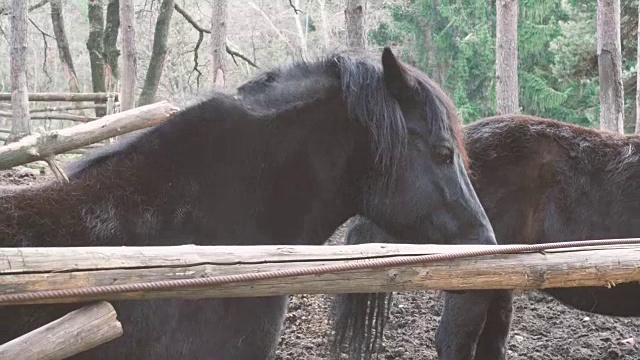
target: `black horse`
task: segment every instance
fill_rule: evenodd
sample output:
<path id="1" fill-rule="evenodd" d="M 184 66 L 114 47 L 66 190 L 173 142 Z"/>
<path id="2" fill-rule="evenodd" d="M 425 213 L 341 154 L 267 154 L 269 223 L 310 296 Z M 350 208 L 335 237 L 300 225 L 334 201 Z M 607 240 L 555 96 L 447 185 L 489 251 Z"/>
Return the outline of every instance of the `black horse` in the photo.
<path id="1" fill-rule="evenodd" d="M 466 174 L 459 121 L 449 99 L 422 73 L 399 62 L 389 49 L 383 50 L 381 64 L 338 54 L 311 63 L 301 62 L 274 71 L 291 80 L 286 87 L 274 87 L 256 95 L 262 108 L 247 107 L 235 96 L 217 93 L 196 105 L 188 107 L 160 125 L 71 166 L 68 184 L 53 183 L 21 190 L 3 190 L 0 199 L 0 247 L 65 246 L 91 246 L 309 244 L 322 244 L 337 226 L 356 213 L 362 213 L 400 240 L 408 243 L 444 242 L 495 244 L 494 233 Z M 73 359 L 175 359 L 258 360 L 274 358 L 288 297 L 277 297 L 186 300 L 156 300 L 113 302 L 125 330 L 122 338 L 77 356 Z M 0 313 L 0 344 L 80 307 L 75 305 L 1 307 Z"/>
<path id="2" fill-rule="evenodd" d="M 530 116 L 495 116 L 465 127 L 465 143 L 470 157 L 472 182 L 494 229 L 499 244 L 525 243 L 529 244 L 596 239 L 638 237 L 640 231 L 640 137 L 615 134 Z M 506 348 L 512 314 L 512 292 L 500 290 L 453 294 L 445 293 L 445 305 L 441 324 L 436 335 L 440 356 L 444 359 L 469 360 L 500 360 L 506 358 Z M 640 316 L 640 283 L 621 283 L 612 288 L 600 287 L 561 288 L 544 291 L 565 304 L 584 311 L 611 316 Z M 374 224 L 360 216 L 348 233 L 346 242 L 353 243 L 394 241 Z M 351 294 L 338 296 L 337 303 L 341 310 L 356 302 L 370 302 L 374 308 L 388 294 L 355 295 Z"/>

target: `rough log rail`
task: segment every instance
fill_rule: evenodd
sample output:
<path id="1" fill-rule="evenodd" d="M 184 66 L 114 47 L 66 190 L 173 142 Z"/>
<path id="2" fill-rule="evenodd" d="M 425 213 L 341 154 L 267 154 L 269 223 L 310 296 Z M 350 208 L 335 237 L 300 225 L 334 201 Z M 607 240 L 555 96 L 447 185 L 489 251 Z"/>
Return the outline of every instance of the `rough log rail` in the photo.
<path id="1" fill-rule="evenodd" d="M 86 116 L 64 113 L 48 113 L 37 112 L 31 116 L 30 114 L 30 119 L 35 120 L 69 120 L 81 122 L 87 122 L 98 119 L 97 117 Z M 0 111 L 0 117 L 13 117 L 12 112 Z"/>
<path id="2" fill-rule="evenodd" d="M 98 302 L 83 307 L 68 314 L 63 317 L 0 346 L 0 359 L 23 360 L 61 360 L 108 342 L 122 335 L 123 331 L 121 324 L 117 319 L 117 315 L 112 305 L 106 302 Z"/>
<path id="3" fill-rule="evenodd" d="M 38 160 L 46 159 L 54 155 L 62 153 L 113 137 L 152 126 L 162 122 L 178 110 L 169 103 L 164 101 L 107 116 L 94 121 L 58 130 L 53 130 L 38 134 L 32 134 L 17 141 L 0 147 L 0 169 L 4 169 Z"/>
<path id="4" fill-rule="evenodd" d="M 72 102 L 97 101 L 107 101 L 110 95 L 115 97 L 117 102 L 118 94 L 116 93 L 111 94 L 107 93 L 28 93 L 28 101 L 38 101 L 47 102 L 51 101 Z M 0 101 L 11 101 L 11 93 L 0 93 Z"/>
<path id="5" fill-rule="evenodd" d="M 619 283 L 640 281 L 640 245 L 613 245 L 569 248 L 530 253 L 512 253 L 434 262 L 418 265 L 356 270 L 319 275 L 286 277 L 266 280 L 201 287 L 153 290 L 138 289 L 128 292 L 83 296 L 69 294 L 55 299 L 19 300 L 2 300 L 3 295 L 49 290 L 56 290 L 183 279 L 190 279 L 296 269 L 391 257 L 396 258 L 429 254 L 445 254 L 463 251 L 507 247 L 503 246 L 466 246 L 375 244 L 343 246 L 206 246 L 67 248 L 0 248 L 0 305 L 36 303 L 56 303 L 104 300 L 164 298 L 249 297 L 305 293 L 383 292 L 433 289 L 449 290 L 496 289 L 530 289 L 585 286 L 613 286 Z"/>

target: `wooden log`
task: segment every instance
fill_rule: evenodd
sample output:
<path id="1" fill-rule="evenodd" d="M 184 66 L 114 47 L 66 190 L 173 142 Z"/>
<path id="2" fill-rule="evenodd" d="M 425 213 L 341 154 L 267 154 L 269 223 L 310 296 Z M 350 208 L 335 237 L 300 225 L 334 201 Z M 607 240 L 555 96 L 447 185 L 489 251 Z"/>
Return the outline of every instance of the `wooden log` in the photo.
<path id="1" fill-rule="evenodd" d="M 46 119 L 63 120 L 68 120 L 80 122 L 87 122 L 98 119 L 97 117 L 90 117 L 78 115 L 61 113 L 63 114 L 47 113 L 38 113 L 35 115 L 31 115 L 30 118 L 32 120 L 42 120 Z M 0 111 L 0 116 L 5 117 L 11 117 L 14 115 L 10 112 Z"/>
<path id="2" fill-rule="evenodd" d="M 23 360 L 61 360 L 96 347 L 120 337 L 123 332 L 121 324 L 117 319 L 117 315 L 112 305 L 107 302 L 97 302 L 83 307 L 70 313 L 59 319 L 0 346 L 0 359 Z"/>
<path id="3" fill-rule="evenodd" d="M 61 113 L 58 114 L 54 113 L 37 113 L 29 117 L 33 120 L 70 120 L 76 122 L 86 122 L 93 121 L 99 119 L 98 117 L 77 115 L 73 114 Z"/>
<path id="4" fill-rule="evenodd" d="M 28 93 L 28 100 L 33 102 L 38 101 L 46 102 L 47 101 L 81 102 L 86 101 L 106 101 L 110 93 Z M 7 101 L 11 100 L 11 93 L 0 93 L 0 101 Z M 117 100 L 117 93 L 116 95 L 115 94 Z"/>
<path id="5" fill-rule="evenodd" d="M 79 105 L 57 106 L 48 106 L 41 108 L 35 108 L 30 110 L 30 113 L 32 113 L 58 111 L 81 110 L 86 109 L 105 109 L 108 107 L 104 104 L 88 104 L 84 105 Z"/>
<path id="6" fill-rule="evenodd" d="M 166 101 L 157 103 L 144 106 L 104 117 L 98 120 L 58 130 L 53 130 L 40 134 L 32 134 L 13 143 L 0 147 L 0 169 L 4 169 L 38 160 L 41 160 L 53 155 L 62 153 L 116 136 L 159 124 L 178 110 Z"/>
<path id="7" fill-rule="evenodd" d="M 370 259 L 446 253 L 490 248 L 485 246 L 402 245 L 396 244 L 367 244 L 344 246 L 207 246 L 59 248 L 0 248 L 0 305 L 34 303 L 76 302 L 94 300 L 169 298 L 246 297 L 308 293 L 382 292 L 416 290 L 530 289 L 584 286 L 608 286 L 622 282 L 640 281 L 640 245 L 599 246 L 551 250 L 540 253 L 516 253 L 478 257 L 380 269 L 367 269 L 320 275 L 291 277 L 206 287 L 156 290 L 143 290 L 88 297 L 76 297 L 71 295 L 53 300 L 2 300 L 2 295 L 45 290 L 73 289 L 83 287 L 198 278 L 297 269 L 315 266 L 341 264 L 351 261 L 363 261 Z"/>

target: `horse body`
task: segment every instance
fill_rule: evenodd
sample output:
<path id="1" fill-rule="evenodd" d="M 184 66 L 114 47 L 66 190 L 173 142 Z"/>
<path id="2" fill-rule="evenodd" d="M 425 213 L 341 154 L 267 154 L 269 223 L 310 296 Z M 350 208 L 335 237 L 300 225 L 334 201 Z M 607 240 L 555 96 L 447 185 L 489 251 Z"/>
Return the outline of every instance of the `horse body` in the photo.
<path id="1" fill-rule="evenodd" d="M 336 209 L 327 209 L 328 204 L 347 197 L 339 192 L 351 190 L 347 179 L 331 179 L 342 184 L 342 188 L 320 190 L 305 148 L 309 143 L 289 144 L 295 148 L 287 149 L 280 142 L 277 152 L 262 152 L 282 129 L 266 126 L 268 119 L 257 117 L 250 123 L 243 123 L 244 118 L 215 121 L 203 115 L 214 113 L 233 113 L 234 101 L 211 99 L 197 107 L 182 113 L 183 118 L 169 120 L 168 126 L 154 129 L 116 151 L 99 155 L 76 166 L 69 175 L 70 185 L 53 184 L 2 195 L 0 202 L 2 218 L 0 237 L 7 246 L 128 246 L 193 244 L 209 245 L 294 244 L 302 238 L 309 244 L 321 244 L 331 233 L 326 223 L 339 223 L 349 216 L 340 210 L 355 206 L 355 202 Z M 127 358 L 158 359 L 192 358 L 197 359 L 253 359 L 273 356 L 286 306 L 286 297 L 209 300 L 158 300 L 139 302 L 113 302 L 126 332 L 123 337 L 99 348 L 79 355 L 78 359 Z M 73 305 L 10 307 L 3 310 L 0 342 L 5 342 L 77 308 Z M 196 119 L 210 123 L 204 125 L 226 129 L 194 133 L 182 119 Z M 286 192 L 287 198 L 279 197 L 282 187 L 294 183 L 295 190 Z M 358 166 L 345 157 L 341 166 Z M 186 148 L 179 139 L 185 140 L 198 151 Z M 347 121 L 338 112 L 336 120 Z M 321 193 L 326 199 L 309 196 Z M 292 121 L 288 125 L 295 126 L 301 123 Z M 348 152 L 353 149 L 330 149 Z M 326 153 L 327 160 L 336 158 Z M 309 115 L 308 121 L 318 121 Z"/>
<path id="2" fill-rule="evenodd" d="M 189 107 L 158 126 L 70 167 L 69 184 L 52 184 L 0 193 L 0 246 L 87 246 L 320 244 L 328 238 L 335 228 L 355 213 L 362 212 L 405 242 L 420 242 L 442 234 L 464 242 L 495 243 L 492 230 L 461 165 L 465 150 L 456 144 L 455 123 L 445 116 L 424 116 L 425 101 L 433 101 L 434 95 L 424 93 L 421 75 L 410 73 L 385 49 L 382 69 L 369 62 L 337 56 L 312 64 L 299 63 L 281 73 L 292 75 L 299 90 L 288 102 L 283 92 L 257 93 L 263 105 L 258 109 L 249 107 L 231 95 L 215 94 L 198 105 Z M 286 296 L 256 298 L 123 301 L 113 302 L 124 330 L 124 336 L 93 350 L 77 355 L 72 359 L 183 359 L 246 360 L 273 359 L 286 307 Z M 0 342 L 5 342 L 79 307 L 71 305 L 15 306 L 0 308 Z M 431 215 L 445 199 L 453 197 L 455 203 L 442 210 L 446 217 Z M 417 203 L 407 201 L 410 193 L 425 201 Z M 443 160 L 439 146 L 450 150 Z M 424 162 L 425 156 L 436 156 L 436 161 Z M 274 98 L 280 102 L 268 106 Z"/>
<path id="3" fill-rule="evenodd" d="M 556 121 L 529 116 L 506 115 L 488 118 L 465 127 L 465 143 L 469 156 L 472 182 L 494 229 L 499 244 L 527 244 L 617 238 L 637 237 L 640 233 L 640 220 L 637 216 L 640 212 L 640 137 L 598 131 Z M 506 359 L 506 348 L 512 312 L 512 291 L 492 291 L 445 292 L 445 306 L 441 323 L 436 336 L 441 358 L 460 360 L 495 360 Z M 623 283 L 612 288 L 590 287 L 548 289 L 543 290 L 563 303 L 581 310 L 605 315 L 622 316 L 640 316 L 640 283 Z M 391 242 L 388 235 L 365 219 L 360 219 L 347 235 L 347 243 L 362 243 L 370 240 Z M 381 297 L 380 293 L 368 296 Z"/>
<path id="4" fill-rule="evenodd" d="M 598 131 L 555 121 L 526 116 L 504 116 L 490 118 L 466 128 L 467 144 L 475 164 L 472 168 L 475 173 L 474 185 L 495 229 L 498 243 L 540 243 L 597 239 L 637 237 L 640 232 L 640 219 L 636 218 L 640 210 L 640 137 Z M 513 293 L 509 291 L 484 292 L 483 304 L 487 307 L 485 324 L 480 324 L 464 314 L 464 303 L 479 303 L 471 299 L 459 300 L 450 313 L 464 326 L 472 328 L 477 337 L 456 345 L 460 351 L 469 352 L 475 349 L 475 360 L 506 359 L 506 348 L 511 319 Z M 588 287 L 548 289 L 544 291 L 563 303 L 583 311 L 614 316 L 640 316 L 640 283 L 622 283 L 612 288 Z"/>
<path id="5" fill-rule="evenodd" d="M 504 116 L 490 118 L 466 128 L 466 144 L 472 159 L 473 183 L 492 223 L 499 243 L 504 244 L 525 243 L 529 244 L 600 239 L 637 237 L 640 233 L 640 168 L 640 137 L 603 132 L 554 121 L 525 116 Z M 640 284 L 620 284 L 612 289 L 600 287 L 549 289 L 548 293 L 565 303 L 582 310 L 605 315 L 626 316 L 640 316 L 640 301 L 629 301 L 633 298 L 640 298 Z"/>

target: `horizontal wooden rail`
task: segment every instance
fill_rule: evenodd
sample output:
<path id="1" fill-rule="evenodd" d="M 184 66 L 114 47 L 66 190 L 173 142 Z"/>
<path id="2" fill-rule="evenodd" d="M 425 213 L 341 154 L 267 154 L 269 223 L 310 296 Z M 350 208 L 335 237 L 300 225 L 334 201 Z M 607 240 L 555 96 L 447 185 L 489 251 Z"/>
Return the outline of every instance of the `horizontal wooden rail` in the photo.
<path id="1" fill-rule="evenodd" d="M 640 245 L 608 245 L 551 250 L 540 253 L 516 253 L 485 256 L 390 268 L 356 270 L 322 275 L 300 276 L 214 286 L 154 291 L 142 290 L 89 297 L 68 296 L 56 299 L 17 301 L 10 304 L 73 302 L 97 300 L 172 298 L 245 297 L 309 293 L 383 292 L 430 289 L 451 290 L 496 289 L 530 289 L 585 286 L 611 286 L 618 283 L 640 281 Z M 340 264 L 369 259 L 448 253 L 489 248 L 484 246 L 405 245 L 395 244 L 366 244 L 345 246 L 202 246 L 142 247 L 46 248 L 0 248 L 0 295 L 37 291 L 81 288 L 85 287 L 208 277 L 297 269 L 315 266 Z"/>
<path id="2" fill-rule="evenodd" d="M 86 122 L 98 119 L 97 117 L 92 117 L 72 114 L 62 113 L 46 113 L 36 112 L 30 115 L 30 120 L 68 120 L 82 122 Z M 0 111 L 0 117 L 11 117 L 13 116 L 12 112 Z"/>
<path id="3" fill-rule="evenodd" d="M 105 101 L 109 98 L 109 93 L 28 93 L 28 101 L 66 101 L 70 102 L 93 101 Z M 11 101 L 11 93 L 0 93 L 0 101 Z M 110 94 L 114 96 L 117 101 L 118 97 L 117 93 Z"/>

